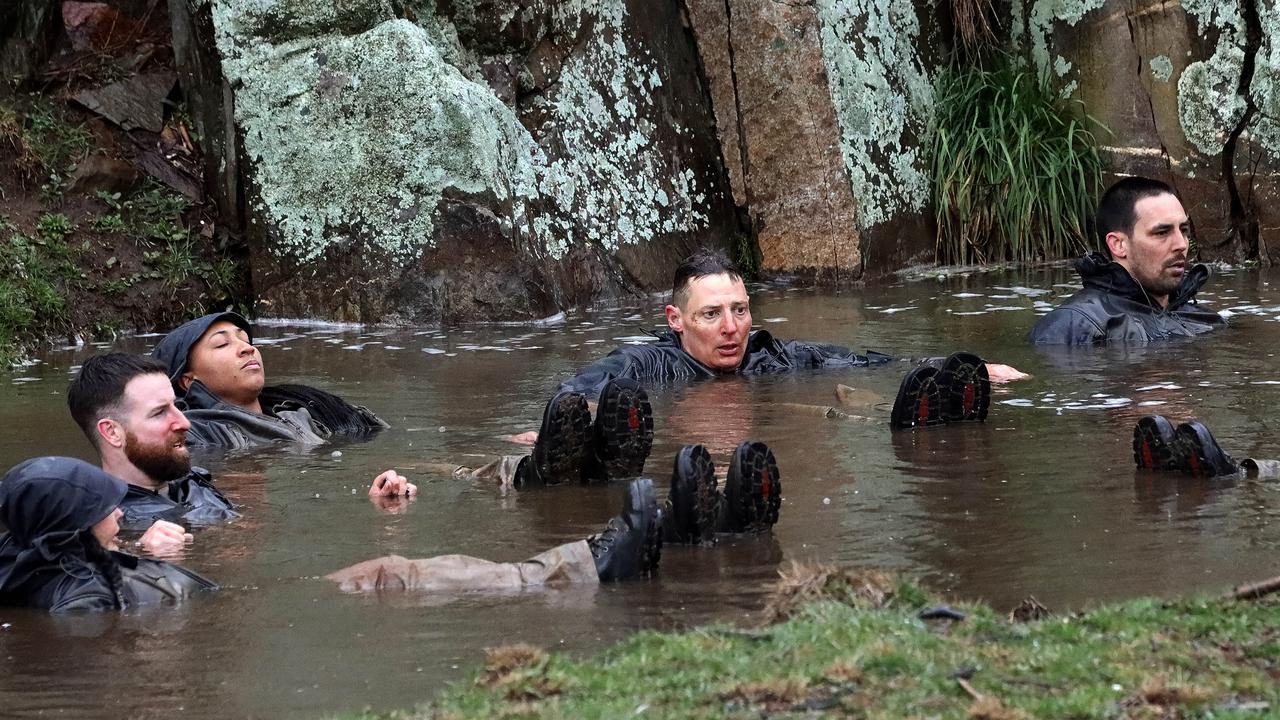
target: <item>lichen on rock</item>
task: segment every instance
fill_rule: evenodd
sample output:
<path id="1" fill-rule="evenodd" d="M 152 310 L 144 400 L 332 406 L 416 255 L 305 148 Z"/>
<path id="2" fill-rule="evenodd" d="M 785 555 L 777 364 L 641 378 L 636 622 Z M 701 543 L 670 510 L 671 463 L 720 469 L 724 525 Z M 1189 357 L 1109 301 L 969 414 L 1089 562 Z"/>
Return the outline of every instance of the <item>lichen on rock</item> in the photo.
<path id="1" fill-rule="evenodd" d="M 1188 64 L 1178 80 L 1178 107 L 1179 121 L 1185 136 L 1200 152 L 1211 156 L 1221 153 L 1227 136 L 1239 122 L 1246 109 L 1246 100 L 1239 94 L 1240 76 L 1244 61 L 1242 21 L 1238 2 L 1210 2 L 1206 0 L 1187 0 L 1183 5 L 1189 17 L 1194 19 L 1202 36 L 1217 33 L 1217 41 L 1214 52 L 1209 58 Z"/>
<path id="2" fill-rule="evenodd" d="M 1025 14 L 1022 0 L 1015 0 L 1012 4 L 1012 20 L 1013 39 L 1015 43 L 1026 43 L 1029 47 L 1033 62 L 1041 73 L 1053 73 L 1064 80 L 1062 98 L 1073 96 L 1079 82 L 1068 77 L 1073 65 L 1061 56 L 1053 57 L 1050 51 L 1050 40 L 1057 23 L 1074 26 L 1090 13 L 1103 7 L 1105 0 L 1035 0 L 1031 3 L 1030 12 Z"/>
<path id="3" fill-rule="evenodd" d="M 821 28 L 821 42 L 833 102 L 841 129 L 840 146 L 858 210 L 858 226 L 863 229 L 885 222 L 902 213 L 921 211 L 931 195 L 924 154 L 933 102 L 933 86 L 918 52 L 920 26 L 913 1 L 896 0 L 886 3 L 869 0 L 817 0 L 817 7 Z"/>
<path id="4" fill-rule="evenodd" d="M 1174 69 L 1171 59 L 1166 55 L 1159 55 L 1149 60 L 1149 65 L 1153 78 L 1160 82 L 1167 82 L 1171 79 Z"/>

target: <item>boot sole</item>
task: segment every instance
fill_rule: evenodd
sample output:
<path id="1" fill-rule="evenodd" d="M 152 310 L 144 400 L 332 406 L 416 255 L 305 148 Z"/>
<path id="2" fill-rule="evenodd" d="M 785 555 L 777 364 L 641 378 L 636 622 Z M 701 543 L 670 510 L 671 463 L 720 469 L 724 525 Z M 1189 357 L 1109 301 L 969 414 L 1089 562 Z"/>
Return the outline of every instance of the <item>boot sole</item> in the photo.
<path id="1" fill-rule="evenodd" d="M 1134 428 L 1133 441 L 1133 448 L 1135 464 L 1139 469 L 1168 470 L 1180 469 L 1174 449 L 1177 441 L 1173 425 L 1161 415 L 1149 415 L 1140 418 Z"/>
<path id="2" fill-rule="evenodd" d="M 539 474 L 546 484 L 556 484 L 581 480 L 587 455 L 590 451 L 591 439 L 591 414 L 585 397 L 579 393 L 560 393 L 548 403 L 533 454 Z"/>
<path id="3" fill-rule="evenodd" d="M 942 415 L 943 393 L 937 377 L 939 373 L 937 368 L 922 366 L 913 369 L 904 376 L 892 409 L 890 424 L 893 430 L 903 430 L 917 427 L 938 425 L 943 423 Z"/>
<path id="4" fill-rule="evenodd" d="M 713 461 L 703 445 L 690 445 L 683 448 L 677 453 L 670 491 L 671 515 L 668 519 L 674 526 L 672 536 L 681 542 L 696 543 L 709 543 L 714 541 L 715 526 L 720 504 L 720 494 L 717 488 Z"/>
<path id="5" fill-rule="evenodd" d="M 729 532 L 759 533 L 769 530 L 778 520 L 782 491 L 779 471 L 773 454 L 763 442 L 744 442 L 734 453 L 729 470 L 726 492 L 726 500 L 729 511 Z"/>
<path id="6" fill-rule="evenodd" d="M 596 450 L 609 479 L 625 479 L 640 475 L 650 452 L 654 435 L 652 409 L 646 392 L 635 382 L 614 380 L 607 385 L 602 393 L 596 416 Z"/>
<path id="7" fill-rule="evenodd" d="M 1197 477 L 1212 477 L 1233 474 L 1239 469 L 1221 448 L 1207 427 L 1197 421 L 1189 421 L 1178 426 L 1174 433 L 1182 452 L 1178 464 L 1182 472 Z"/>
<path id="8" fill-rule="evenodd" d="M 937 382 L 943 395 L 941 417 L 944 422 L 980 422 L 985 420 L 990 405 L 991 387 L 985 363 L 981 358 L 971 353 L 957 352 L 947 358 L 937 376 Z"/>

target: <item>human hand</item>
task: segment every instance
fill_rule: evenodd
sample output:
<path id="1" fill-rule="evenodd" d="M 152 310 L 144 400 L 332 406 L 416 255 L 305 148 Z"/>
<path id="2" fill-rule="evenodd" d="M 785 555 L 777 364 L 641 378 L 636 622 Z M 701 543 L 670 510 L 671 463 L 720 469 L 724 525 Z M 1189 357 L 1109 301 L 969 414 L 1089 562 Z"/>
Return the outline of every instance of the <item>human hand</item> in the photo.
<path id="1" fill-rule="evenodd" d="M 136 543 L 148 554 L 158 556 L 170 556 L 181 555 L 186 545 L 194 541 L 194 536 L 181 526 L 171 522 L 161 520 L 155 522 L 142 536 Z"/>
<path id="2" fill-rule="evenodd" d="M 369 497 L 412 497 L 417 495 L 417 485 L 408 482 L 404 476 L 399 474 L 394 470 L 387 470 L 377 476 L 368 491 Z"/>
<path id="3" fill-rule="evenodd" d="M 511 435 L 507 439 L 511 442 L 517 444 L 530 446 L 536 443 L 538 436 L 538 431 L 531 431 L 533 430 Z"/>
<path id="4" fill-rule="evenodd" d="M 994 383 L 1006 383 L 1012 381 L 1027 379 L 1032 376 L 1020 371 L 1010 365 L 993 363 L 987 362 L 986 366 L 988 373 L 989 380 Z"/>

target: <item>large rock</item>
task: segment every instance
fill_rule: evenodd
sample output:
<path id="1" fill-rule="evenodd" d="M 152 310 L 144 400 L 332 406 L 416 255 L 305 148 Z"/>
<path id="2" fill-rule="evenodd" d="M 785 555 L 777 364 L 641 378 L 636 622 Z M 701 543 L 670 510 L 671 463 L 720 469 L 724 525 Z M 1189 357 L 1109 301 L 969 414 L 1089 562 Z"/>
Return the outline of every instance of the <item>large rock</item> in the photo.
<path id="1" fill-rule="evenodd" d="M 1168 181 L 1179 191 L 1193 221 L 1201 258 L 1237 261 L 1247 259 L 1280 260 L 1280 248 L 1267 248 L 1267 235 L 1279 225 L 1280 129 L 1276 71 L 1280 50 L 1276 45 L 1280 24 L 1275 5 L 1259 0 L 1170 3 L 1105 3 L 1093 0 L 1068 6 L 1050 1 L 1017 3 L 1015 25 L 1022 29 L 1023 45 L 1041 69 L 1060 75 L 1067 93 L 1079 98 L 1102 127 L 1097 130 L 1111 177 L 1139 173 Z"/>
<path id="2" fill-rule="evenodd" d="M 199 18 L 210 17 L 228 93 L 197 114 L 209 123 L 233 107 L 236 133 L 223 131 L 220 158 L 237 157 L 245 194 L 255 290 L 276 314 L 320 315 L 358 320 L 451 320 L 535 315 L 607 294 L 665 286 L 676 260 L 697 244 L 721 245 L 737 227 L 688 35 L 667 21 L 679 13 L 675 2 L 465 3 L 456 23 L 427 2 L 393 5 L 377 0 L 314 3 L 301 0 L 194 0 L 184 7 L 188 38 L 200 35 Z M 188 43 L 174 43 L 186 75 L 208 91 L 218 86 Z"/>
<path id="3" fill-rule="evenodd" d="M 933 95 L 930 71 L 938 62 L 929 48 L 935 29 L 930 3 L 825 0 L 809 3 L 781 3 L 769 0 L 687 0 L 711 91 L 721 145 L 737 204 L 750 216 L 767 271 L 806 272 L 836 282 L 858 279 L 865 268 L 877 274 L 932 255 L 933 240 L 928 215 L 929 190 L 924 152 Z"/>
<path id="4" fill-rule="evenodd" d="M 47 0 L 6 0 L 0 3 L 0 86 L 11 83 L 21 85 L 32 80 L 51 52 L 61 26 L 58 3 Z"/>

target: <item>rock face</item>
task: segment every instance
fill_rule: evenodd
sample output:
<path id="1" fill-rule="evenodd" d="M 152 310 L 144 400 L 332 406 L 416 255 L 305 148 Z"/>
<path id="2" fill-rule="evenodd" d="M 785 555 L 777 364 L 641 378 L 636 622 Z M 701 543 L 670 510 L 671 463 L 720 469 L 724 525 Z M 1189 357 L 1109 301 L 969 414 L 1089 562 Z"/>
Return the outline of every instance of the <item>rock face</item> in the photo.
<path id="1" fill-rule="evenodd" d="M 913 2 L 854 2 L 826 0 L 810 3 L 781 3 L 770 0 L 687 0 L 715 109 L 722 153 L 728 166 L 736 203 L 748 213 L 762 253 L 765 271 L 813 273 L 835 283 L 859 278 L 865 266 L 873 272 L 895 268 L 933 247 L 924 210 L 929 194 L 920 145 L 926 134 L 933 93 L 926 66 L 937 62 L 921 56 L 921 16 L 932 26 L 927 3 L 919 10 Z"/>
<path id="2" fill-rule="evenodd" d="M 1192 219 L 1202 258 L 1236 261 L 1258 258 L 1266 262 L 1280 261 L 1280 248 L 1268 247 L 1267 238 L 1280 223 L 1280 182 L 1280 113 L 1277 74 L 1280 63 L 1280 16 L 1274 3 L 1257 0 L 1168 3 L 1105 3 L 1095 0 L 1080 3 L 1032 2 L 1016 5 L 1015 27 L 1021 27 L 1023 45 L 1040 66 L 1061 76 L 1066 90 L 1083 101 L 1092 116 L 1113 134 L 1099 134 L 1106 146 L 1104 157 L 1113 175 L 1142 174 L 1169 181 L 1179 192 Z"/>
<path id="3" fill-rule="evenodd" d="M 232 108 L 235 133 L 223 132 L 221 157 L 238 159 L 256 291 L 274 315 L 319 314 L 357 320 L 454 320 L 537 315 L 603 295 L 666 285 L 676 261 L 697 245 L 723 245 L 737 226 L 691 44 L 682 29 L 667 22 L 679 12 L 670 2 L 452 2 L 395 4 L 378 0 L 317 3 L 300 0 L 193 0 L 173 15 L 198 45 L 210 29 L 228 92 L 199 114 L 215 124 Z M 198 58 L 186 67 L 190 78 L 211 89 L 221 83 Z M 194 56 L 175 42 L 178 58 Z"/>

